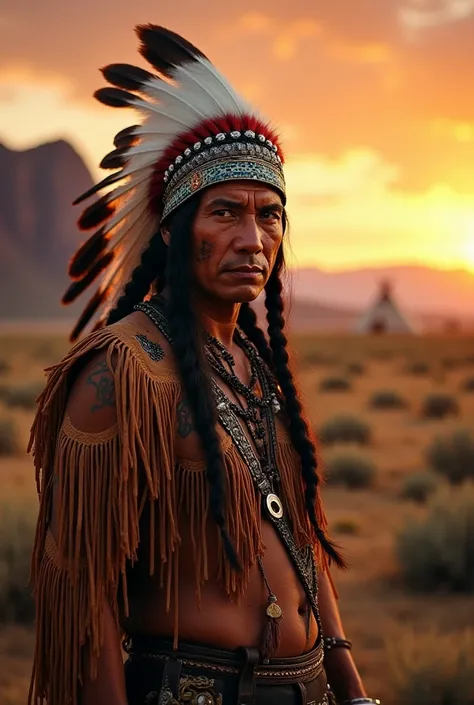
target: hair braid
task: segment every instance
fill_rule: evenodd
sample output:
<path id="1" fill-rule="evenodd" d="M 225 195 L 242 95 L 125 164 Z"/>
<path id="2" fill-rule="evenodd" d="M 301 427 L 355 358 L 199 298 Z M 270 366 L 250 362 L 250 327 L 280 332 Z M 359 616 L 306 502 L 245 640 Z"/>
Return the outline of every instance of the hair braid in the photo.
<path id="1" fill-rule="evenodd" d="M 315 533 L 323 548 L 330 558 L 341 567 L 345 565 L 343 558 L 319 525 L 316 514 L 316 503 L 319 480 L 315 446 L 310 437 L 309 428 L 289 364 L 289 355 L 287 349 L 287 339 L 284 333 L 284 304 L 282 296 L 282 285 L 280 274 L 283 263 L 283 252 L 278 257 L 274 268 L 266 286 L 266 302 L 269 340 L 272 352 L 276 376 L 284 397 L 289 424 L 290 435 L 294 447 L 299 454 L 301 459 L 302 472 L 305 484 L 305 495 L 308 514 Z"/>
<path id="2" fill-rule="evenodd" d="M 225 475 L 223 457 L 216 429 L 216 418 L 213 395 L 206 371 L 207 367 L 202 350 L 202 343 L 199 326 L 191 304 L 192 268 L 191 227 L 200 202 L 199 198 L 193 198 L 181 207 L 172 218 L 170 225 L 170 238 L 166 274 L 166 282 L 168 290 L 168 324 L 173 343 L 173 348 L 187 401 L 192 413 L 195 428 L 199 436 L 206 458 L 206 475 L 208 482 L 211 513 L 220 531 L 226 554 L 232 566 L 236 569 L 240 568 L 239 560 L 226 528 L 225 515 Z"/>
<path id="3" fill-rule="evenodd" d="M 273 355 L 267 339 L 263 331 L 258 325 L 257 316 L 253 308 L 246 302 L 241 304 L 237 323 L 250 341 L 254 344 L 260 356 L 273 372 Z"/>
<path id="4" fill-rule="evenodd" d="M 107 324 L 115 323 L 130 314 L 136 304 L 141 302 L 149 292 L 151 285 L 155 280 L 163 277 L 166 265 L 167 253 L 167 248 L 162 238 L 160 230 L 157 230 L 151 239 L 147 247 L 142 253 L 140 262 L 134 270 L 130 279 L 124 289 L 124 293 L 118 300 L 116 305 L 110 312 L 107 318 Z"/>

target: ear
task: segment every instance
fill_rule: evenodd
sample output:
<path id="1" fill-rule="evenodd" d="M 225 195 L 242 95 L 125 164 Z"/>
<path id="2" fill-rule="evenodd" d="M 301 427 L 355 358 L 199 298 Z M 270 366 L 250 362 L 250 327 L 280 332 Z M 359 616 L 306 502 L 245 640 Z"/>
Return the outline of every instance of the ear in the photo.
<path id="1" fill-rule="evenodd" d="M 169 247 L 170 237 L 170 232 L 168 228 L 169 227 L 162 225 L 160 231 L 161 229 L 161 235 L 163 240 L 167 247 L 168 245 Z"/>

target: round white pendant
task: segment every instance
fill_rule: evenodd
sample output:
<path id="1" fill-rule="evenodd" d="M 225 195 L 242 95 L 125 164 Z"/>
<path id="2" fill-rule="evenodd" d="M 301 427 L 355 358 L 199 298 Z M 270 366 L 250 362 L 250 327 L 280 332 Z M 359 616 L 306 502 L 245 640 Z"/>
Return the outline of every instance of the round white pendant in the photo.
<path id="1" fill-rule="evenodd" d="M 266 502 L 269 513 L 276 518 L 281 518 L 283 515 L 283 506 L 281 500 L 276 494 L 272 493 L 266 496 Z"/>

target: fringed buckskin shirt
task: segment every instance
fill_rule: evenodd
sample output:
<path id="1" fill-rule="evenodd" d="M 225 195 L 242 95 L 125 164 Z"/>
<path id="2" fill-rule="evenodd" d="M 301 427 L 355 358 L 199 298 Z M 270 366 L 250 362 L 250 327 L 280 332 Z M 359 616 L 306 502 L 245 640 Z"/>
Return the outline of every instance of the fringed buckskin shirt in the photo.
<path id="1" fill-rule="evenodd" d="M 224 458 L 227 490 L 226 524 L 244 570 L 237 574 L 228 563 L 216 528 L 219 570 L 217 575 L 208 575 L 209 501 L 204 462 L 189 461 L 176 456 L 177 408 L 183 389 L 171 354 L 155 361 L 144 348 L 140 320 L 132 317 L 95 332 L 76 344 L 61 362 L 48 369 L 47 385 L 41 395 L 31 435 L 40 505 L 31 572 L 37 604 L 37 631 L 30 701 L 36 705 L 78 705 L 78 684 L 82 682 L 84 645 L 88 644 L 91 678 L 97 674 L 97 661 L 103 639 L 101 616 L 104 602 L 108 601 L 119 626 L 119 610 L 128 616 L 127 568 L 137 560 L 140 518 L 146 515 L 149 534 L 149 573 L 160 575 L 160 584 L 166 592 L 166 610 L 173 610 L 175 645 L 178 639 L 178 592 L 180 543 L 182 529 L 189 531 L 192 542 L 197 605 L 204 580 L 218 580 L 231 600 L 238 601 L 246 589 L 250 572 L 258 557 L 264 554 L 261 529 L 260 499 L 249 472 L 232 441 L 221 426 L 217 428 Z M 74 427 L 65 410 L 68 395 L 79 361 L 102 349 L 114 377 L 117 423 L 101 433 L 85 433 Z M 277 456 L 284 506 L 298 546 L 315 543 L 307 517 L 299 457 L 279 423 Z M 59 504 L 57 539 L 50 531 L 54 482 Z M 317 515 L 322 529 L 327 525 L 318 499 Z M 320 567 L 326 568 L 322 552 L 316 551 Z M 155 343 L 161 340 L 156 329 Z M 185 511 L 186 521 L 179 521 Z"/>

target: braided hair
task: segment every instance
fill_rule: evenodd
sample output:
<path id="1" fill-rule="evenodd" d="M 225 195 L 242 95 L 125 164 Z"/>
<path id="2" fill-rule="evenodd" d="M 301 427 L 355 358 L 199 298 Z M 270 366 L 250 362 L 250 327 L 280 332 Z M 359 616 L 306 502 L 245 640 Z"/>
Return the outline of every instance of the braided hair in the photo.
<path id="1" fill-rule="evenodd" d="M 281 275 L 284 265 L 283 245 L 281 246 L 276 259 L 275 265 L 265 288 L 269 343 L 272 354 L 273 365 L 277 381 L 281 389 L 285 402 L 291 440 L 294 447 L 300 456 L 302 472 L 305 485 L 305 496 L 307 512 L 312 526 L 317 538 L 324 550 L 335 563 L 341 567 L 345 565 L 344 560 L 336 548 L 319 525 L 315 510 L 319 481 L 319 477 L 317 468 L 316 449 L 310 435 L 308 422 L 305 416 L 293 375 L 289 362 L 288 343 L 284 330 L 285 325 Z"/>
<path id="2" fill-rule="evenodd" d="M 118 300 L 116 305 L 109 313 L 107 320 L 107 324 L 115 323 L 130 314 L 133 310 L 135 305 L 141 302 L 149 292 L 153 282 L 162 280 L 164 276 L 168 249 L 162 238 L 161 231 L 158 229 L 151 239 L 147 247 L 143 250 L 140 262 L 134 270 L 130 279 L 124 289 L 124 293 Z"/>
<path id="3" fill-rule="evenodd" d="M 214 401 L 197 318 L 193 310 L 191 301 L 192 291 L 192 246 L 191 241 L 192 227 L 200 202 L 199 197 L 190 200 L 176 212 L 169 226 L 170 234 L 166 272 L 166 278 L 168 297 L 167 312 L 168 324 L 173 343 L 173 347 L 186 399 L 192 413 L 194 424 L 206 457 L 206 472 L 209 488 L 209 497 L 211 513 L 219 529 L 225 551 L 231 565 L 236 569 L 240 568 L 238 558 L 225 526 L 225 477 L 223 457 L 216 429 L 216 417 Z"/>
<path id="4" fill-rule="evenodd" d="M 192 280 L 192 251 L 191 242 L 192 226 L 201 200 L 198 194 L 177 210 L 168 223 L 170 234 L 169 247 L 164 243 L 161 232 L 157 231 L 142 254 L 141 259 L 116 306 L 109 314 L 107 324 L 117 321 L 133 312 L 133 307 L 147 295 L 155 281 L 158 291 L 166 280 L 168 287 L 168 323 L 183 387 L 206 458 L 206 471 L 209 488 L 211 513 L 220 531 L 226 553 L 232 566 L 239 569 L 239 561 L 225 526 L 225 480 L 223 458 L 217 433 L 214 403 L 196 317 L 191 304 Z M 275 375 L 284 397 L 290 425 L 290 435 L 293 445 L 300 456 L 305 488 L 307 511 L 314 530 L 325 551 L 340 566 L 344 561 L 318 524 L 315 509 L 315 503 L 319 482 L 315 450 L 290 367 L 284 325 L 281 274 L 285 267 L 283 247 L 280 247 L 272 273 L 265 287 L 269 342 L 258 325 L 255 312 L 248 303 L 242 303 L 237 323 L 256 347 L 260 355 Z"/>

